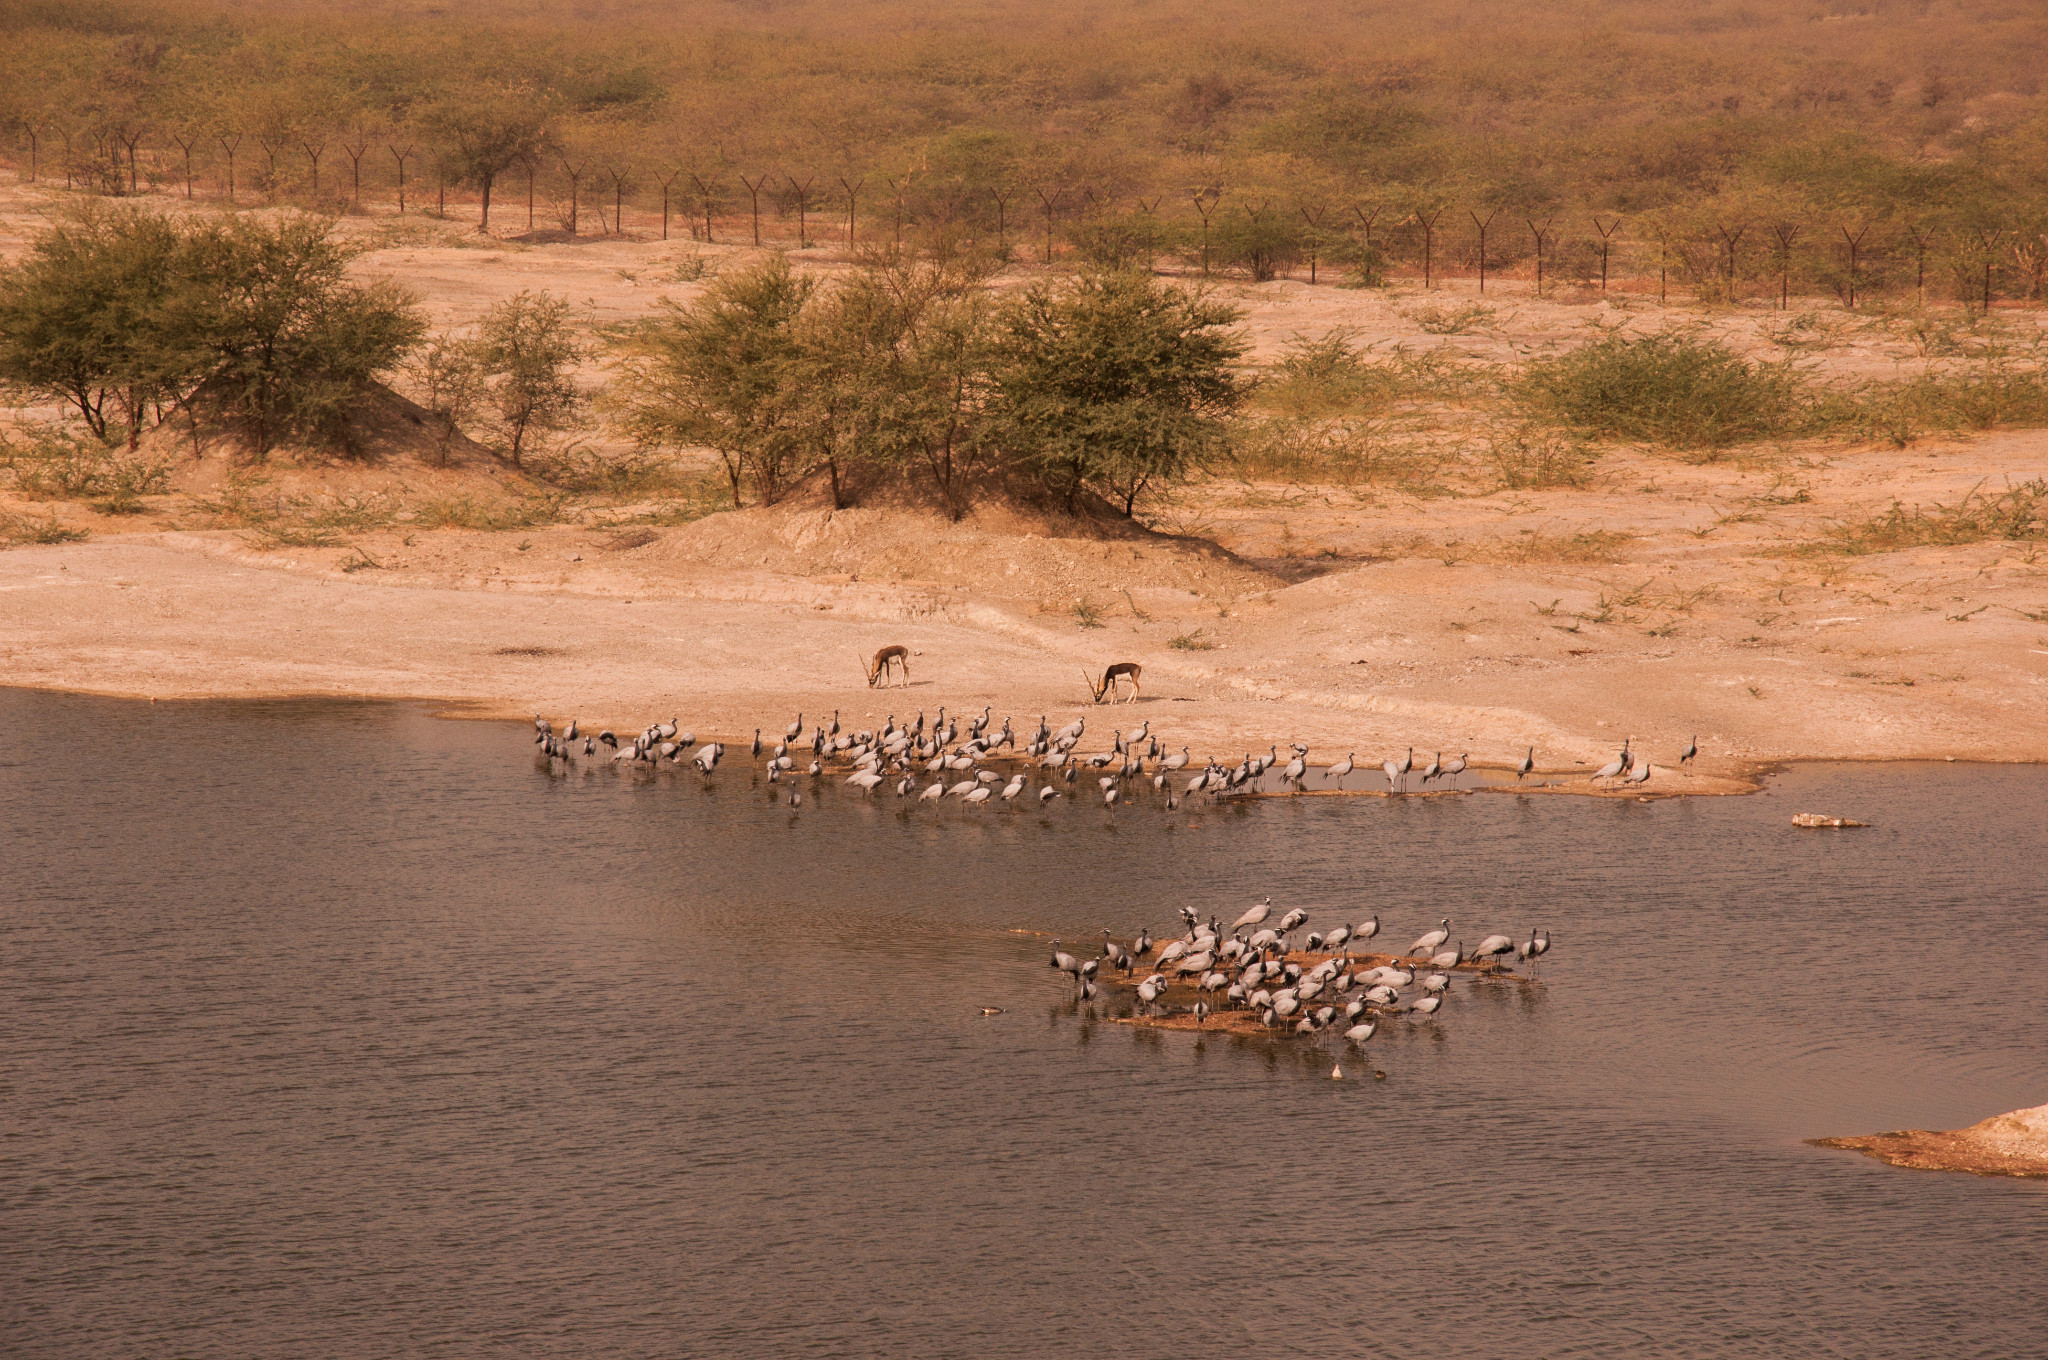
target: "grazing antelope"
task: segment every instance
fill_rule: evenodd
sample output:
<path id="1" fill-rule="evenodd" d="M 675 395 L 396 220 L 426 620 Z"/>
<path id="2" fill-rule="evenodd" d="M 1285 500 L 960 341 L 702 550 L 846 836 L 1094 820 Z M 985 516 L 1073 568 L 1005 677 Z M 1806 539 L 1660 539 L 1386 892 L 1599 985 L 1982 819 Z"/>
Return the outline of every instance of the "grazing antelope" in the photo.
<path id="1" fill-rule="evenodd" d="M 869 688 L 879 684 L 887 685 L 891 663 L 900 668 L 903 679 L 907 682 L 908 670 L 907 665 L 908 649 L 901 645 L 891 645 L 879 649 L 865 668 Z"/>
<path id="2" fill-rule="evenodd" d="M 1131 662 L 1111 664 L 1105 671 L 1099 686 L 1092 678 L 1087 681 L 1095 703 L 1116 702 L 1121 682 L 1128 679 L 1132 692 L 1131 702 L 1140 695 L 1140 681 L 1142 674 L 1142 664 Z"/>

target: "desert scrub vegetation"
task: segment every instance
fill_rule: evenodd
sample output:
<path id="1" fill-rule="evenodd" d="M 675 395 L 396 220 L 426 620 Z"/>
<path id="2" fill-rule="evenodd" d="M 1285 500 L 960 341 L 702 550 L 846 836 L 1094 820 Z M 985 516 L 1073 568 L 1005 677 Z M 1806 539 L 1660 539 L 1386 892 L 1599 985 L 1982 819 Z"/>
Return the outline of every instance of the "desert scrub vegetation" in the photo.
<path id="1" fill-rule="evenodd" d="M 1608 530 L 1589 530 L 1563 534 L 1548 534 L 1532 531 L 1496 541 L 1485 548 L 1482 555 L 1485 559 L 1516 563 L 1594 564 L 1612 561 L 1639 538 L 1632 532 Z"/>
<path id="2" fill-rule="evenodd" d="M 1525 427 L 1515 430 L 1493 432 L 1486 441 L 1480 462 L 1493 473 L 1501 489 L 1583 489 L 1590 484 L 1599 451 L 1583 440 L 1540 429 Z"/>
<path id="3" fill-rule="evenodd" d="M 567 458 L 550 443 L 590 401 L 572 371 L 591 352 L 572 306 L 546 291 L 524 290 L 491 306 L 471 335 L 443 331 L 410 349 L 401 370 L 428 415 L 441 462 L 445 465 L 452 445 L 461 437 L 480 438 L 516 468 L 537 450 L 543 453 L 540 468 L 567 468 L 573 475 L 591 472 L 593 454 Z"/>
<path id="4" fill-rule="evenodd" d="M 526 463 L 527 471 L 556 491 L 611 500 L 700 495 L 704 479 L 685 470 L 674 457 L 637 450 L 606 450 L 578 441 L 570 441 L 539 452 Z"/>
<path id="5" fill-rule="evenodd" d="M 1281 415 L 1312 418 L 1340 414 L 1372 413 L 1418 391 L 1420 385 L 1405 365 L 1399 362 L 1373 362 L 1345 330 L 1332 330 L 1319 337 L 1295 335 L 1285 345 L 1281 356 L 1264 375 L 1257 388 L 1258 405 Z"/>
<path id="6" fill-rule="evenodd" d="M 29 500 L 96 500 L 104 513 L 131 514 L 142 509 L 142 497 L 168 491 L 171 467 L 166 460 L 108 444 L 86 432 L 68 427 L 22 424 L 10 431 L 0 430 L 0 470 L 13 490 Z"/>
<path id="7" fill-rule="evenodd" d="M 1349 487 L 1386 485 L 1418 496 L 1445 493 L 1445 478 L 1459 466 L 1459 448 L 1444 439 L 1397 433 L 1383 422 L 1370 419 L 1311 420 L 1279 417 L 1240 420 L 1231 431 L 1229 460 L 1214 470 L 1242 481 Z"/>
<path id="8" fill-rule="evenodd" d="M 795 272 L 780 254 L 750 269 L 722 275 L 692 304 L 667 303 L 656 317 L 614 332 L 615 374 L 607 401 L 620 426 L 650 452 L 705 447 L 716 455 L 735 508 L 747 493 L 771 505 L 814 478 L 828 486 L 835 508 L 878 484 L 906 485 L 931 494 L 958 518 L 974 495 L 992 490 L 1062 501 L 1071 512 L 1084 491 L 1109 499 L 1127 517 L 1141 494 L 1185 480 L 1223 457 L 1226 424 L 1245 394 L 1234 364 L 1243 349 L 1230 307 L 1135 271 L 1084 271 L 1068 281 L 1044 280 L 1000 299 L 987 286 L 992 263 L 984 258 L 921 259 L 880 252 L 836 284 Z"/>
<path id="9" fill-rule="evenodd" d="M 2048 349 L 2038 333 L 2022 340 L 1980 327 L 1972 345 L 1912 376 L 1893 380 L 1827 384 L 1815 380 L 1792 363 L 1747 360 L 1719 341 L 1686 331 L 1641 335 L 1614 332 L 1570 352 L 1532 360 L 1506 390 L 1521 413 L 1586 433 L 1714 454 L 1731 446 L 1768 439 L 1812 436 L 1866 438 L 1902 447 L 1924 432 L 2048 425 Z"/>
<path id="10" fill-rule="evenodd" d="M 1998 356 L 1973 367 L 1933 371 L 1895 382 L 1871 384 L 1819 402 L 1819 416 L 1830 427 L 1858 432 L 1902 447 L 1923 432 L 2048 426 L 2048 373 L 2038 363 L 2024 364 Z"/>
<path id="11" fill-rule="evenodd" d="M 238 433 L 259 461 L 281 440 L 300 439 L 344 449 L 353 448 L 351 410 L 377 375 L 393 368 L 424 332 L 409 294 L 387 282 L 355 283 L 345 273 L 353 252 L 331 236 L 331 220 L 293 213 L 274 218 L 171 216 L 89 202 L 74 209 L 33 242 L 25 259 L 0 273 L 0 386 L 17 396 L 64 405 L 99 441 L 125 440 L 132 451 L 145 430 L 178 416 Z"/>
<path id="12" fill-rule="evenodd" d="M 1530 362 L 1512 389 L 1522 410 L 1595 435 L 1710 452 L 1734 444 L 1804 431 L 1810 407 L 1801 376 L 1787 363 L 1760 363 L 1743 358 L 1717 340 L 1682 332 L 1638 335 L 1614 333 L 1570 351 Z"/>
<path id="13" fill-rule="evenodd" d="M 1390 557 L 1434 558 L 1449 563 L 1464 562 L 1581 565 L 1608 564 L 1639 539 L 1634 532 L 1595 530 L 1550 535 L 1533 529 L 1509 537 L 1437 542 L 1419 535 L 1384 541 L 1375 552 Z M 1555 604 L 1537 611 L 1547 615 L 1556 612 Z"/>
<path id="14" fill-rule="evenodd" d="M 1497 309 L 1490 305 L 1477 302 L 1455 305 L 1429 301 L 1411 310 L 1406 314 L 1426 333 L 1443 336 L 1460 335 L 1491 328 L 1496 323 Z"/>
<path id="15" fill-rule="evenodd" d="M 2048 542 L 2048 480 L 2038 478 L 1986 495 L 1981 484 L 1952 505 L 1908 506 L 1896 501 L 1882 514 L 1866 520 L 1835 524 L 1817 547 L 1820 551 L 1862 555 L 1926 546 L 1955 546 L 1997 541 L 2018 542 Z"/>
<path id="16" fill-rule="evenodd" d="M 1255 391 L 1255 408 L 1281 415 L 1308 418 L 1335 415 L 1379 414 L 1399 405 L 1451 406 L 1489 404 L 1501 389 L 1501 372 L 1494 366 L 1465 358 L 1442 348 L 1415 350 L 1397 342 L 1381 353 L 1355 344 L 1349 332 L 1338 329 L 1314 338 L 1296 334 L 1284 345 L 1281 357 L 1260 376 Z"/>
<path id="17" fill-rule="evenodd" d="M 507 500 L 488 500 L 472 495 L 422 499 L 414 502 L 407 513 L 410 524 L 427 529 L 450 528 L 488 531 L 540 527 L 572 521 L 580 517 L 579 508 L 569 496 L 557 491 Z"/>
<path id="18" fill-rule="evenodd" d="M 2040 230 L 2041 7 L 1961 0 L 1941 6 L 1765 0 L 1682 25 L 1649 0 L 1594 0 L 1573 26 L 1526 7 L 1431 0 L 1397 9 L 1294 16 L 1203 2 L 1178 8 L 1167 23 L 1145 9 L 957 7 L 935 22 L 928 6 L 620 1 L 592 14 L 459 0 L 366 13 L 357 4 L 106 1 L 14 6 L 0 52 L 0 125 L 24 174 L 97 195 L 175 194 L 236 205 L 283 205 L 447 223 L 446 245 L 502 224 L 513 181 L 565 232 L 855 244 L 942 230 L 993 242 L 999 255 L 1142 269 L 1158 257 L 1250 277 L 1512 272 L 1566 285 L 1666 279 L 1702 298 L 1833 294 L 1854 307 L 1878 296 L 2038 297 L 2048 265 Z M 1583 34 L 1591 28 L 1615 59 L 1589 79 Z M 1483 22 L 1489 43 L 1446 42 L 1450 25 Z"/>
<path id="19" fill-rule="evenodd" d="M 1339 485 L 1390 484 L 1413 490 L 1436 488 L 1444 475 L 1462 460 L 1458 448 L 1439 437 L 1445 424 L 1485 423 L 1500 379 L 1492 365 L 1460 361 L 1440 350 L 1413 351 L 1398 345 L 1378 354 L 1354 344 L 1348 332 L 1337 330 L 1315 337 L 1296 335 L 1260 377 L 1251 399 L 1229 429 L 1229 459 L 1217 469 L 1245 480 Z"/>
<path id="20" fill-rule="evenodd" d="M 33 544 L 45 545 L 81 541 L 89 536 L 86 530 L 63 525 L 53 514 L 39 520 L 26 516 L 0 511 L 0 547 Z"/>

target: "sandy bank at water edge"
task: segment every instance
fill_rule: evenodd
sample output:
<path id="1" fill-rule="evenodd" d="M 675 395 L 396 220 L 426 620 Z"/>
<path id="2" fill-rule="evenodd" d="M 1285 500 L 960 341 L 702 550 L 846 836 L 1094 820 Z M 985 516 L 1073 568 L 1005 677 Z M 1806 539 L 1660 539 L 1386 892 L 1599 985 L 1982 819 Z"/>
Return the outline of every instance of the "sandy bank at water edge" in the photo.
<path id="1" fill-rule="evenodd" d="M 2030 673 L 1997 685 L 1876 687 L 1833 674 L 1833 654 L 1679 639 L 1616 646 L 1553 630 L 1520 603 L 1536 585 L 1505 566 L 1450 571 L 1429 562 L 1386 562 L 1235 597 L 1224 614 L 1199 590 L 1136 581 L 1118 611 L 1093 630 L 1035 600 L 942 581 L 789 575 L 764 566 L 711 565 L 651 540 L 622 552 L 617 535 L 566 525 L 517 534 L 359 535 L 378 569 L 351 571 L 341 548 L 258 548 L 236 533 L 133 534 L 0 552 L 0 683 L 161 700 L 322 696 L 436 700 L 467 716 L 526 719 L 536 712 L 629 730 L 674 716 L 705 738 L 747 739 L 758 726 L 774 734 L 798 712 L 862 727 L 936 708 L 1013 716 L 1019 728 L 1089 712 L 1088 751 L 1147 721 L 1168 747 L 1226 760 L 1299 740 L 1322 765 L 1355 751 L 1362 772 L 1415 746 L 1418 767 L 1439 750 L 1502 770 L 1536 747 L 1539 777 L 1591 792 L 1586 777 L 1630 735 L 1656 766 L 1647 793 L 1739 792 L 1758 768 L 1791 759 L 2048 759 L 2048 714 Z M 1882 625 L 1921 632 L 1920 645 L 1969 650 L 1978 675 L 1997 653 L 2025 663 L 2028 637 L 1898 619 Z M 1090 709 L 1082 674 L 1128 658 L 1146 667 L 1142 702 Z M 883 691 L 864 685 L 860 659 L 891 642 L 913 649 L 911 684 Z M 1065 548 L 1060 574 L 1132 574 L 1115 544 Z M 1493 623 L 1446 635 L 1442 619 L 1491 615 Z M 1675 757 L 1695 732 L 1701 757 L 1681 773 Z M 1241 576 L 1242 567 L 1195 560 L 1190 570 Z M 1213 651 L 1174 646 L 1198 629 Z"/>
<path id="2" fill-rule="evenodd" d="M 1826 1138 L 1809 1141 L 1816 1146 L 1857 1150 L 1889 1164 L 1907 1168 L 1966 1171 L 1974 1174 L 2048 1178 L 2048 1104 L 1999 1115 L 1958 1131 L 1905 1130 L 1858 1137 Z"/>

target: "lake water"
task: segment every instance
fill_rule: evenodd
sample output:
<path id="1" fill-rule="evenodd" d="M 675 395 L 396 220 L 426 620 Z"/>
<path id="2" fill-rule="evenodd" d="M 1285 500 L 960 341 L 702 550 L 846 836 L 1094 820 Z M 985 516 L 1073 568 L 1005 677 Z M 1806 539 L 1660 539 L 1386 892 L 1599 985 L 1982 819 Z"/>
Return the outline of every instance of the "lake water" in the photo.
<path id="1" fill-rule="evenodd" d="M 404 704 L 154 705 L 0 690 L 0 1351 L 11 1356 L 1701 1356 L 2007 1357 L 2048 1354 L 2048 1184 L 1900 1170 L 1800 1139 L 1905 1127 L 1952 1127 L 2048 1098 L 2048 769 L 1929 765 L 1800 767 L 1756 797 L 1634 803 L 1539 797 L 1266 800 L 1222 809 L 921 809 L 829 784 L 792 811 L 735 754 L 717 774 L 549 774 L 519 727 L 440 721 Z M 1182 903 L 1229 918 L 1266 893 L 1329 924 L 1378 912 L 1400 944 L 1449 914 L 1460 937 L 1554 931 L 1540 986 L 1457 983 L 1439 1022 L 1393 1022 L 1331 1082 L 1333 1045 L 1146 1032 L 1077 1013 L 1038 936 L 1172 930 Z M 1867 831 L 1795 832 L 1797 811 L 1864 817 Z"/>

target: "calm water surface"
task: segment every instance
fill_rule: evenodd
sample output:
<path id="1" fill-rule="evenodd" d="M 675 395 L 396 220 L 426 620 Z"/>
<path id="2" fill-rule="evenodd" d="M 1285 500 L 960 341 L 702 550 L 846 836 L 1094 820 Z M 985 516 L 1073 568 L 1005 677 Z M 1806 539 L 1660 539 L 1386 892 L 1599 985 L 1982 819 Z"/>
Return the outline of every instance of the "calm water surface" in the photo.
<path id="1" fill-rule="evenodd" d="M 1801 1138 L 1911 1126 L 1951 1127 L 2048 1098 L 2048 769 L 1945 766 L 1803 767 L 1755 798 L 1642 803 L 1545 798 L 1295 800 L 1168 817 L 1155 808 L 917 812 L 831 786 L 794 813 L 732 762 L 707 786 L 690 774 L 549 776 L 517 727 L 441 722 L 405 705 L 139 705 L 0 690 L 0 1354 L 31 1356 L 1695 1356 L 2018 1357 L 2048 1352 L 2048 1185 L 1896 1170 Z M 1034 936 L 1167 927 L 1184 901 L 1229 917 L 1263 893 L 1331 922 L 1379 911 L 1399 943 L 1449 914 L 1463 939 L 1548 925 L 1558 939 L 1539 987 L 1458 984 L 1440 1023 L 1389 1024 L 1370 1049 L 1383 1080 L 1329 1081 L 1330 1048 L 1141 1032 L 1076 1013 Z M 1866 832 L 1795 833 L 1787 819 L 1805 809 L 1870 818 Z"/>

